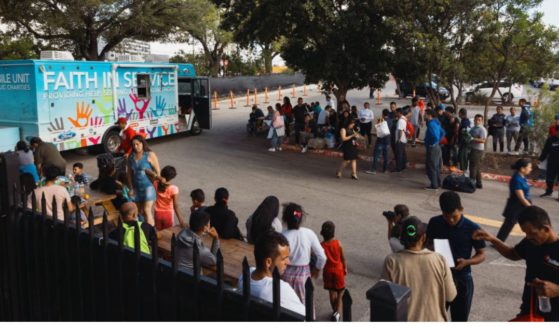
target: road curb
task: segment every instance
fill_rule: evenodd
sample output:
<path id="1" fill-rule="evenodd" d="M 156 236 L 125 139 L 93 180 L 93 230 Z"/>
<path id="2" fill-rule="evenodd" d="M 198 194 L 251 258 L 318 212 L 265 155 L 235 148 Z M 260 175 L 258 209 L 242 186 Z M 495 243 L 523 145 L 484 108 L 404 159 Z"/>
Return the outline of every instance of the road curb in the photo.
<path id="1" fill-rule="evenodd" d="M 334 158 L 343 158 L 343 153 L 338 151 L 327 149 L 309 149 L 308 153 L 316 154 Z M 511 177 L 509 176 L 487 173 L 482 173 L 482 179 L 486 180 L 499 182 L 504 183 L 509 183 Z M 529 185 L 534 188 L 546 189 L 546 185 L 545 181 L 528 180 Z M 293 152 L 301 152 L 301 147 L 296 145 L 290 144 L 284 144 L 281 149 Z M 421 163 L 409 162 L 407 164 L 407 168 L 421 170 L 425 169 L 425 164 Z M 359 154 L 359 159 L 367 162 L 372 162 L 372 158 L 373 157 Z M 447 169 L 444 170 L 448 171 Z"/>

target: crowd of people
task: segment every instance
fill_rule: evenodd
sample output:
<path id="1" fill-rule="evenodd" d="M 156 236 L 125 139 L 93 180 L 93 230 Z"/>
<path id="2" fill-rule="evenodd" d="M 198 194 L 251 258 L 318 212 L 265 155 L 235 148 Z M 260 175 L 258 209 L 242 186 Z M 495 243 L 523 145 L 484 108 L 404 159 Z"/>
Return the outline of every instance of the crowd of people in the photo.
<path id="1" fill-rule="evenodd" d="M 72 183 L 85 184 L 106 193 L 118 195 L 112 202 L 119 209 L 123 228 L 114 230 L 110 235 L 114 239 L 120 238 L 126 246 L 134 247 L 134 228 L 139 226 L 141 252 L 151 254 L 153 233 L 177 225 L 183 227 L 177 238 L 178 265 L 185 269 L 193 269 L 193 247 L 198 245 L 201 267 L 215 265 L 221 239 L 236 239 L 254 244 L 255 267 L 251 268 L 250 281 L 252 295 L 271 302 L 273 297 L 273 273 L 276 268 L 281 276 L 281 306 L 305 315 L 305 283 L 309 277 L 316 278 L 322 270 L 323 287 L 327 290 L 332 311 L 331 320 L 340 321 L 348 265 L 341 243 L 336 237 L 336 225 L 331 221 L 324 221 L 321 229 L 322 243 L 314 231 L 304 226 L 306 213 L 299 203 L 287 203 L 282 206 L 276 196 L 267 196 L 246 221 L 246 234 L 241 232 L 236 214 L 229 206 L 231 197 L 228 190 L 222 187 L 214 191 L 214 205 L 207 206 L 204 191 L 197 188 L 190 193 L 191 203 L 188 222 L 180 208 L 179 187 L 172 182 L 179 172 L 172 166 L 160 167 L 158 156 L 149 147 L 144 136 L 131 131 L 125 119 L 118 120 L 122 133 L 121 149 L 126 165 L 122 172 L 113 161 L 98 162 L 99 174 L 94 182 L 84 171 L 83 163 L 73 164 Z M 532 205 L 526 178 L 531 169 L 531 163 L 521 159 L 514 166 L 515 174 L 511 180 L 509 201 L 505 210 L 505 222 L 496 238 L 464 216 L 460 195 L 451 191 L 443 192 L 439 198 L 441 215 L 431 218 L 426 225 L 404 205 L 397 205 L 392 212 L 382 213 L 387 217 L 389 245 L 393 252 L 386 257 L 381 277 L 411 288 L 408 316 L 409 321 L 467 321 L 474 296 L 474 281 L 470 266 L 481 264 L 485 259 L 486 241 L 491 242 L 503 256 L 512 260 L 525 260 L 527 267 L 520 315 L 528 315 L 534 292 L 541 298 L 549 298 L 551 310 L 537 312 L 550 321 L 559 321 L 559 239 L 545 210 Z M 374 148 L 373 173 L 380 155 L 384 156 L 383 171 L 387 169 L 387 151 L 389 144 L 395 156 L 395 171 L 400 172 L 406 168 L 406 143 L 414 144 L 424 120 L 427 127 L 425 140 L 432 187 L 440 187 L 440 165 L 447 158 L 460 164 L 461 153 L 468 142 L 470 176 L 481 186 L 479 175 L 479 159 L 487 136 L 482 117 L 476 115 L 474 128 L 465 125 L 467 113 L 463 108 L 455 118 L 453 108 L 433 108 L 429 103 L 423 111 L 415 98 L 411 107 L 397 108 L 395 102 L 376 120 L 377 137 Z M 352 178 L 356 179 L 357 141 L 372 146 L 370 137 L 374 116 L 367 104 L 359 111 L 344 99 L 338 103 L 342 114 L 334 112 L 332 100 L 323 111 L 317 102 L 308 108 L 300 98 L 296 107 L 291 108 L 288 97 L 284 104 L 269 109 L 268 116 L 272 124 L 272 152 L 281 149 L 281 138 L 292 128 L 302 152 L 306 151 L 308 139 L 305 133 L 337 133 L 344 153 L 344 160 L 337 173 L 338 178 L 348 163 L 352 165 Z M 54 145 L 34 137 L 31 142 L 32 153 L 23 141 L 18 144 L 22 177 L 28 193 L 34 192 L 38 203 L 32 204 L 30 195 L 28 205 L 42 211 L 40 198 L 45 195 L 47 214 L 63 219 L 62 204 L 54 212 L 53 199 L 59 204 L 66 202 L 69 212 L 81 210 L 73 205 L 66 185 L 66 163 Z M 513 248 L 503 242 L 517 221 L 527 236 Z M 557 138 L 555 133 L 546 144 L 542 159 L 554 164 L 558 158 L 556 150 Z M 452 264 L 435 250 L 434 239 L 447 239 L 452 253 Z M 202 241 L 204 234 L 214 239 L 209 249 Z M 458 134 L 447 134 L 448 128 L 460 130 Z"/>

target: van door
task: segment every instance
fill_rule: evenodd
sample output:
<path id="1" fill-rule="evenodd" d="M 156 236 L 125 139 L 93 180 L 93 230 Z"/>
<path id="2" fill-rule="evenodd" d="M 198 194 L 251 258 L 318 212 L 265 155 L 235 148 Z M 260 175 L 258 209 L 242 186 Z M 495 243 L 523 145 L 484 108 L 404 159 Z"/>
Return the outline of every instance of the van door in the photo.
<path id="1" fill-rule="evenodd" d="M 193 80 L 194 91 L 193 102 L 193 108 L 195 115 L 200 127 L 203 129 L 210 129 L 211 127 L 210 89 L 209 80 L 207 77 L 200 77 Z"/>

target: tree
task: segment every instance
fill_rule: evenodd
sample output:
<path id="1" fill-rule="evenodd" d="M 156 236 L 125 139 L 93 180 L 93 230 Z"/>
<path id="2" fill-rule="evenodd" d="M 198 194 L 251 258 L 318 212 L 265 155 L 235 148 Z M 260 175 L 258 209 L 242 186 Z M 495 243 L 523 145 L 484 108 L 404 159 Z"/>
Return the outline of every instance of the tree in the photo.
<path id="1" fill-rule="evenodd" d="M 0 32 L 0 60 L 8 60 L 27 59 L 34 58 L 38 57 L 40 51 L 41 45 L 35 43 L 31 37 L 27 36 L 18 36 L 13 33 L 8 31 L 4 33 Z"/>
<path id="2" fill-rule="evenodd" d="M 280 54 L 281 48 L 286 39 L 276 33 L 274 29 L 265 28 L 258 19 L 254 19 L 261 13 L 264 13 L 267 7 L 261 8 L 256 16 L 254 11 L 259 4 L 257 0 L 234 1 L 230 2 L 219 0 L 214 0 L 214 3 L 222 8 L 224 13 L 222 24 L 223 28 L 232 32 L 234 41 L 244 48 L 260 49 L 261 57 L 264 63 L 264 71 L 268 74 L 272 73 L 272 62 L 274 58 Z M 266 2 L 261 5 L 266 6 Z"/>
<path id="3" fill-rule="evenodd" d="M 81 1 L 67 0 L 0 0 L 0 13 L 2 20 L 6 23 L 15 25 L 19 29 L 25 30 L 35 38 L 64 49 L 70 47 L 77 58 L 84 58 L 88 60 L 98 60 L 103 59 L 105 55 L 126 38 L 130 38 L 147 41 L 151 41 L 163 38 L 173 31 L 177 22 L 189 15 L 189 1 L 185 0 L 85 0 Z M 100 38 L 107 43 L 100 48 Z"/>
<path id="4" fill-rule="evenodd" d="M 308 0 L 292 1 L 269 0 L 265 1 L 255 1 L 238 14 L 242 16 L 240 28 L 247 33 L 249 40 L 257 40 L 261 44 L 269 44 L 281 37 L 285 37 L 285 41 L 281 47 L 281 56 L 290 67 L 300 71 L 305 75 L 307 83 L 322 81 L 324 90 L 332 91 L 336 97 L 345 96 L 348 90 L 370 86 L 377 88 L 382 86 L 388 78 L 390 53 L 385 46 L 392 33 L 383 20 L 383 9 L 381 0 L 354 1 L 336 0 Z"/>
<path id="5" fill-rule="evenodd" d="M 525 83 L 531 78 L 537 78 L 545 76 L 547 72 L 554 70 L 555 61 L 553 52 L 559 41 L 559 35 L 556 28 L 545 25 L 542 20 L 542 13 L 532 11 L 540 4 L 542 0 L 498 0 L 491 3 L 482 14 L 482 19 L 477 31 L 474 35 L 470 51 L 477 51 L 476 61 L 470 63 L 471 73 L 479 78 L 492 83 L 493 89 L 485 104 L 485 116 L 487 120 L 489 103 L 499 90 L 499 85 L 502 80 L 511 82 Z"/>
<path id="6" fill-rule="evenodd" d="M 211 2 L 207 0 L 191 0 L 192 12 L 197 16 L 192 19 L 182 19 L 177 25 L 177 32 L 174 36 L 175 40 L 184 42 L 190 39 L 194 39 L 202 46 L 207 64 L 208 70 L 211 76 L 217 76 L 220 68 L 220 62 L 223 58 L 226 47 L 233 39 L 232 33 L 221 28 L 221 9 Z"/>
<path id="7" fill-rule="evenodd" d="M 394 60 L 393 73 L 397 79 L 405 81 L 412 85 L 436 82 L 438 86 L 447 86 L 450 92 L 452 102 L 456 107 L 466 76 L 465 57 L 471 53 L 465 51 L 466 46 L 471 40 L 471 35 L 476 27 L 480 9 L 486 4 L 488 0 L 445 0 L 439 1 L 423 0 L 415 1 L 386 1 L 386 5 L 390 12 L 387 16 L 387 21 L 394 29 L 395 35 L 390 44 L 394 54 Z M 436 104 L 440 102 L 439 95 L 435 90 L 429 90 L 429 99 Z M 454 95 L 454 85 L 459 90 L 458 95 Z"/>

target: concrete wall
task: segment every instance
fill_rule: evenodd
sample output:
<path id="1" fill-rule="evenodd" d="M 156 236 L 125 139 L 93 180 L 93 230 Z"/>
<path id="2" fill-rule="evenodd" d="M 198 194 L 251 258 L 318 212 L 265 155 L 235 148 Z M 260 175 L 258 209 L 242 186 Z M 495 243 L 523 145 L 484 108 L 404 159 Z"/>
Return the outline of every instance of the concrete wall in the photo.
<path id="1" fill-rule="evenodd" d="M 277 74 L 261 76 L 242 76 L 218 78 L 210 78 L 212 97 L 215 90 L 219 96 L 223 96 L 228 95 L 230 91 L 233 91 L 235 95 L 244 94 L 248 88 L 252 93 L 255 87 L 261 92 L 267 86 L 269 91 L 274 91 L 281 85 L 283 89 L 289 88 L 294 84 L 297 86 L 303 85 L 305 76 L 299 72 L 294 74 Z"/>

